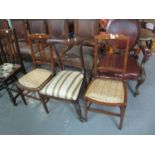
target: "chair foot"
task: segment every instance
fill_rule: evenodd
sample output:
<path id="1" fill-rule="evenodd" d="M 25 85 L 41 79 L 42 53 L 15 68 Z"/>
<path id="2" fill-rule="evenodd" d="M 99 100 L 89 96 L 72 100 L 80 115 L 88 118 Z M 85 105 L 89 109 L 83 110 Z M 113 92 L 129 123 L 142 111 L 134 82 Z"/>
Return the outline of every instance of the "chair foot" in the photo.
<path id="1" fill-rule="evenodd" d="M 78 113 L 78 117 L 81 123 L 82 121 L 83 123 L 83 118 L 81 113 L 81 109 L 78 101 L 74 103 L 74 105 L 77 115 Z"/>
<path id="2" fill-rule="evenodd" d="M 120 121 L 119 129 L 121 130 L 122 129 L 124 117 L 126 108 L 125 106 L 121 106 L 120 109 L 120 118 L 121 116 Z"/>

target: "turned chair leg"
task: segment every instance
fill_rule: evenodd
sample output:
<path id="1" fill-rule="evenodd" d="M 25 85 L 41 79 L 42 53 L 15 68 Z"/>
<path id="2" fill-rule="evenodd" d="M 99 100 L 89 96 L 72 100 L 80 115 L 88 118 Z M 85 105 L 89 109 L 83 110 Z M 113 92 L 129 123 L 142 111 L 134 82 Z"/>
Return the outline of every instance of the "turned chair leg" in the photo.
<path id="1" fill-rule="evenodd" d="M 83 122 L 83 119 L 80 106 L 79 103 L 78 99 L 75 103 L 74 101 L 74 105 L 76 112 L 78 115 L 80 121 Z"/>
<path id="2" fill-rule="evenodd" d="M 120 109 L 120 122 L 119 129 L 122 129 L 124 117 L 126 108 L 125 106 L 121 106 Z"/>

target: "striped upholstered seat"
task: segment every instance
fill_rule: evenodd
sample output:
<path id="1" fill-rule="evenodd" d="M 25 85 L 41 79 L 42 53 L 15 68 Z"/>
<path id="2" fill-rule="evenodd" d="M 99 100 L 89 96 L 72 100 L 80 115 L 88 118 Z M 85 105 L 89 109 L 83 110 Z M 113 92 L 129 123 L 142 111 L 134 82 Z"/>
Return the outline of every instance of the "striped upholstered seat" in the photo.
<path id="1" fill-rule="evenodd" d="M 124 102 L 124 98 L 125 92 L 124 93 L 123 83 L 121 81 L 108 79 L 103 79 L 105 80 L 99 79 L 97 79 L 91 82 L 90 87 L 89 87 L 87 92 L 86 92 L 85 96 L 91 99 L 101 102 L 110 103 L 108 104 L 113 103 L 113 104 L 116 103 L 122 103 Z"/>
<path id="2" fill-rule="evenodd" d="M 83 74 L 77 71 L 71 71 L 63 70 L 65 71 L 60 71 L 55 77 L 51 79 L 49 83 L 47 83 L 45 87 L 40 91 L 41 94 L 46 95 L 53 97 L 65 99 L 70 100 L 76 100 L 78 96 L 83 79 Z"/>

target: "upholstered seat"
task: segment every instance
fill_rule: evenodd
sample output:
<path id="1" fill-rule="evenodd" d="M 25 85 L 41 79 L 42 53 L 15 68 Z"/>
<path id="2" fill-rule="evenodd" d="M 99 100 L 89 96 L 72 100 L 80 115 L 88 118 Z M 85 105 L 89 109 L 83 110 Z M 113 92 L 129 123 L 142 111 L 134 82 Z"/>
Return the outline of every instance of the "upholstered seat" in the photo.
<path id="1" fill-rule="evenodd" d="M 77 71 L 72 71 L 64 70 L 62 71 L 61 71 L 54 77 L 50 80 L 40 92 L 41 94 L 54 97 L 59 98 L 70 100 L 76 100 L 78 96 L 82 83 L 84 77 L 82 76 L 84 75 Z"/>
<path id="2" fill-rule="evenodd" d="M 90 85 L 88 90 L 85 95 L 85 97 L 93 99 L 96 101 L 103 102 L 111 104 L 112 102 L 112 104 L 117 103 L 123 103 L 124 101 L 124 97 L 125 99 L 124 95 L 125 95 L 122 81 L 108 79 L 106 80 L 99 79 L 95 79 Z"/>
<path id="3" fill-rule="evenodd" d="M 4 64 L 0 65 L 0 78 L 6 78 L 10 76 L 12 74 L 18 69 L 20 68 L 20 65 L 18 65 L 10 63 L 2 63 Z"/>
<path id="4" fill-rule="evenodd" d="M 18 83 L 25 87 L 29 88 L 33 88 L 35 89 L 41 86 L 44 82 L 45 81 L 49 79 L 47 78 L 51 78 L 49 77 L 53 75 L 52 74 L 50 71 L 43 69 L 38 69 L 40 68 L 36 69 L 35 69 L 26 74 L 20 78 L 19 78 L 18 82 L 20 82 Z"/>

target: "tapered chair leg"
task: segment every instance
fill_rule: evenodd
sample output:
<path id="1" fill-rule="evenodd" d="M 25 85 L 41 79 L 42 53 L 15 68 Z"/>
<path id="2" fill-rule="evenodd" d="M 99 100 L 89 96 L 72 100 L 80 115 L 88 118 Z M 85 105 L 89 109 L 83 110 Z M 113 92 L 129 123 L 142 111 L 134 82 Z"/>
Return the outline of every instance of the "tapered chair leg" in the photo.
<path id="1" fill-rule="evenodd" d="M 87 123 L 87 100 L 84 100 L 84 118 Z"/>
<path id="2" fill-rule="evenodd" d="M 121 106 L 120 109 L 120 122 L 119 129 L 122 129 L 124 117 L 126 108 L 125 106 Z"/>
<path id="3" fill-rule="evenodd" d="M 44 97 L 38 92 L 39 97 L 41 102 L 43 105 L 45 111 L 48 115 L 49 112 L 46 102 L 44 99 Z"/>
<path id="4" fill-rule="evenodd" d="M 18 86 L 17 83 L 15 84 L 19 94 L 20 94 L 21 97 L 25 105 L 27 105 L 27 103 L 23 93 L 23 89 L 22 91 Z"/>
<path id="5" fill-rule="evenodd" d="M 79 103 L 79 101 L 75 101 L 77 102 L 74 102 L 74 105 L 76 112 L 78 115 L 80 121 L 83 122 L 83 119 L 80 106 Z"/>

